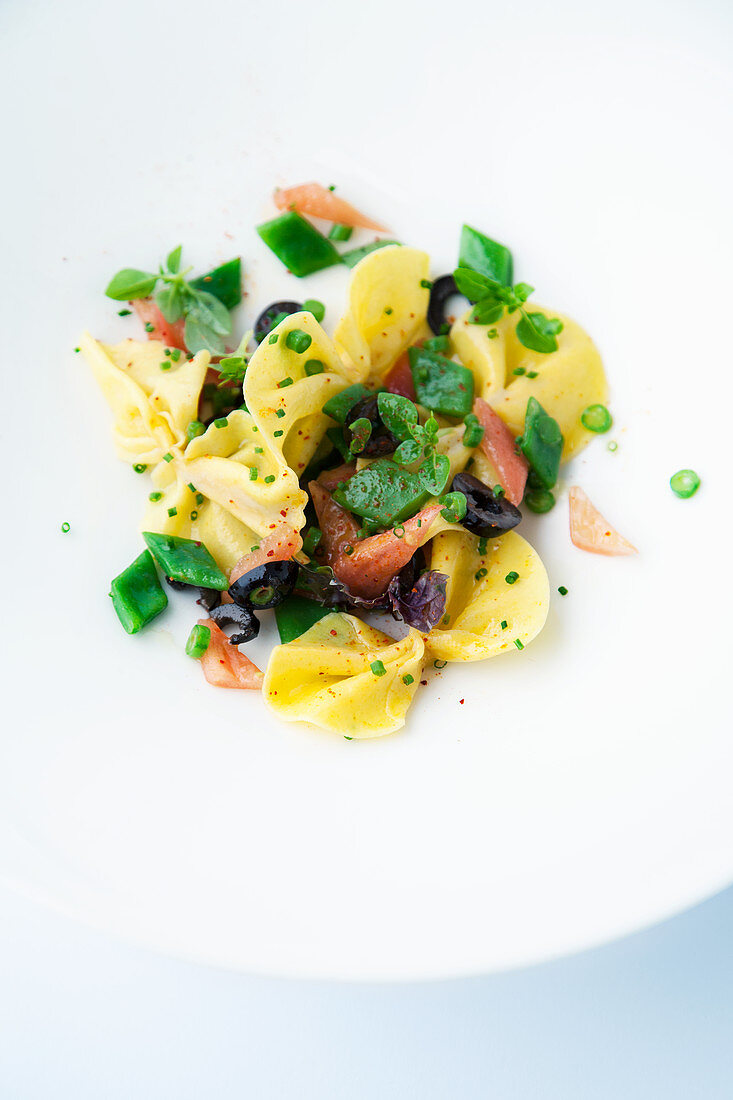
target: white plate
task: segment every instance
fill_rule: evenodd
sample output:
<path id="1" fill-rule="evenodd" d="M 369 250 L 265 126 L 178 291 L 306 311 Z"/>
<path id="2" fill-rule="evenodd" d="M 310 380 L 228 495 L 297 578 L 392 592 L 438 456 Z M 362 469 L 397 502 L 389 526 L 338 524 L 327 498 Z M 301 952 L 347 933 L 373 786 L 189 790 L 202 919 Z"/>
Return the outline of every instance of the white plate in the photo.
<path id="1" fill-rule="evenodd" d="M 730 690 L 730 255 L 730 13 L 624 2 L 590 18 L 581 6 L 524 4 L 515 14 L 460 2 L 447 11 L 384 0 L 367 5 L 280 4 L 277 16 L 233 2 L 213 26 L 201 5 L 150 6 L 137 0 L 119 11 L 92 4 L 5 7 L 12 58 L 0 74 L 8 118 L 3 176 L 4 369 L 3 476 L 6 683 L 0 778 L 0 876 L 24 891 L 97 925 L 166 951 L 251 971 L 338 978 L 418 978 L 490 971 L 580 949 L 667 915 L 726 884 L 733 876 Z M 345 270 L 301 284 L 283 273 L 252 228 L 271 212 L 271 186 L 310 178 L 331 183 L 406 240 L 432 252 L 436 274 L 451 268 L 463 219 L 513 245 L 519 277 L 538 286 L 538 300 L 575 316 L 599 342 L 610 375 L 617 454 L 599 438 L 567 472 L 640 549 L 638 558 L 610 560 L 584 555 L 568 542 L 566 493 L 553 513 L 524 525 L 566 598 L 554 595 L 547 628 L 527 651 L 429 676 L 401 735 L 362 744 L 272 720 L 257 697 L 211 690 L 181 650 L 193 613 L 182 596 L 161 623 L 137 639 L 122 634 L 107 599 L 109 579 L 140 550 L 137 527 L 147 485 L 112 456 L 108 413 L 75 346 L 82 326 L 110 339 L 136 330 L 101 293 L 110 274 L 122 265 L 150 266 L 181 240 L 197 268 L 242 253 L 248 293 L 241 324 L 275 296 L 323 295 L 332 326 L 345 295 Z M 670 494 L 668 476 L 683 465 L 699 469 L 704 487 L 686 503 Z"/>

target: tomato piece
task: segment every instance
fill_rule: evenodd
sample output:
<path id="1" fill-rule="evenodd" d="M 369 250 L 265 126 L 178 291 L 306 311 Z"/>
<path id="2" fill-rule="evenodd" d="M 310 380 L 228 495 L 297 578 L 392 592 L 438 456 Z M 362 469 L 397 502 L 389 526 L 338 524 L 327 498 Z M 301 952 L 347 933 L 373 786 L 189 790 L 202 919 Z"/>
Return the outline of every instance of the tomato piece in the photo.
<path id="1" fill-rule="evenodd" d="M 230 585 L 250 571 L 258 566 L 269 562 L 290 559 L 302 549 L 302 539 L 299 533 L 287 522 L 283 522 L 275 528 L 271 534 L 259 540 L 256 549 L 240 558 L 231 571 L 229 579 Z"/>
<path id="2" fill-rule="evenodd" d="M 441 504 L 430 505 L 400 525 L 405 533 L 400 537 L 390 530 L 359 540 L 357 536 L 359 527 L 353 516 L 334 501 L 328 492 L 316 482 L 310 482 L 309 489 L 318 515 L 326 561 L 332 568 L 336 577 L 356 595 L 367 599 L 374 598 L 384 593 L 390 581 L 410 560 L 418 548 L 431 537 L 430 527 L 441 511 Z"/>
<path id="3" fill-rule="evenodd" d="M 512 504 L 519 505 L 523 498 L 529 467 L 525 456 L 516 453 L 515 439 L 511 431 L 489 404 L 479 397 L 474 403 L 473 410 L 484 430 L 484 435 L 480 444 L 481 449 L 493 466 L 506 497 Z"/>
<path id="4" fill-rule="evenodd" d="M 199 619 L 199 624 L 208 628 L 211 633 L 210 642 L 200 661 L 206 680 L 215 687 L 260 690 L 265 676 L 250 659 L 235 646 L 231 645 L 227 636 L 211 618 Z"/>
<path id="5" fill-rule="evenodd" d="M 412 373 L 409 361 L 408 351 L 405 351 L 396 361 L 385 377 L 384 384 L 388 391 L 407 398 L 412 401 L 416 402 L 416 395 Z"/>
<path id="6" fill-rule="evenodd" d="M 325 563 L 334 568 L 342 555 L 342 550 L 347 546 L 356 544 L 359 527 L 353 516 L 336 502 L 326 488 L 314 481 L 309 483 L 309 490 L 318 518 L 322 536 L 319 548 L 325 556 Z"/>
<path id="7" fill-rule="evenodd" d="M 574 485 L 570 490 L 569 496 L 570 502 L 570 531 L 571 539 L 575 546 L 588 552 L 610 556 L 630 555 L 637 552 L 637 548 L 615 530 L 595 507 L 581 488 Z"/>
<path id="8" fill-rule="evenodd" d="M 357 472 L 355 464 L 344 464 L 330 470 L 325 470 L 320 473 L 316 480 L 318 484 L 331 493 L 341 482 L 348 481 Z"/>
<path id="9" fill-rule="evenodd" d="M 322 185 L 314 182 L 283 189 L 277 189 L 274 194 L 274 202 L 278 209 L 283 210 L 293 209 L 302 214 L 306 214 L 346 226 L 361 227 L 381 232 L 386 232 L 385 227 L 367 217 L 350 204 Z"/>
<path id="10" fill-rule="evenodd" d="M 185 351 L 186 347 L 184 339 L 184 320 L 182 319 L 172 324 L 166 322 L 159 308 L 151 298 L 135 300 L 132 304 L 137 315 L 144 324 L 151 324 L 154 328 L 147 332 L 148 339 L 162 341 L 167 347 L 176 347 Z"/>

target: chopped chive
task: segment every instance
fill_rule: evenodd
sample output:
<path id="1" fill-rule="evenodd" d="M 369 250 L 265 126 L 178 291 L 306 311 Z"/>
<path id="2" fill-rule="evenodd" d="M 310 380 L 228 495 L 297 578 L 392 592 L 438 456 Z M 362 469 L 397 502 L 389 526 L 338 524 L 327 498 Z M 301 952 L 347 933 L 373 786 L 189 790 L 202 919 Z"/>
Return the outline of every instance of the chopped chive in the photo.
<path id="1" fill-rule="evenodd" d="M 191 482 L 187 483 L 187 487 L 190 491 L 195 493 L 196 491 L 196 487 Z"/>
<path id="2" fill-rule="evenodd" d="M 533 379 L 537 377 L 538 377 L 538 372 L 533 370 L 528 370 L 526 373 L 527 378 Z"/>
<path id="3" fill-rule="evenodd" d="M 386 674 L 386 668 L 381 660 L 376 660 L 370 664 L 371 671 L 375 676 L 380 677 Z"/>
<path id="4" fill-rule="evenodd" d="M 275 475 L 269 475 L 264 478 L 264 482 L 267 484 L 271 484 L 272 483 L 276 480 Z"/>
<path id="5" fill-rule="evenodd" d="M 426 289 L 431 290 L 434 284 L 429 280 L 423 278 L 420 282 L 420 287 Z"/>
<path id="6" fill-rule="evenodd" d="M 493 494 L 495 498 L 503 496 L 505 492 L 503 486 L 499 484 L 495 484 L 492 489 Z"/>
<path id="7" fill-rule="evenodd" d="M 281 430 L 275 430 L 272 435 L 276 438 L 281 437 L 284 435 L 284 431 L 280 429 Z"/>
<path id="8" fill-rule="evenodd" d="M 353 736 L 345 735 L 344 734 L 344 739 L 349 740 L 349 741 L 353 740 Z"/>
<path id="9" fill-rule="evenodd" d="M 79 353 L 81 349 L 79 348 L 81 347 L 75 347 L 74 350 L 75 353 Z"/>
<path id="10" fill-rule="evenodd" d="M 272 345 L 277 343 L 279 338 L 279 334 L 274 333 L 269 336 L 268 341 L 269 344 Z"/>
<path id="11" fill-rule="evenodd" d="M 137 463 L 133 465 L 134 472 L 140 474 L 144 472 L 147 468 L 147 464 Z"/>
<path id="12" fill-rule="evenodd" d="M 344 552 L 347 556 L 351 556 L 352 555 L 354 551 L 354 547 L 350 545 L 349 545 L 344 548 Z"/>
<path id="13" fill-rule="evenodd" d="M 387 315 L 391 315 L 393 312 L 393 308 L 391 307 L 385 307 L 384 312 Z"/>
<path id="14" fill-rule="evenodd" d="M 157 491 L 150 493 L 148 499 L 152 502 L 156 502 L 162 499 L 164 493 Z"/>
<path id="15" fill-rule="evenodd" d="M 252 481 L 256 481 L 258 477 L 258 467 L 251 467 L 249 470 L 249 479 Z"/>
<path id="16" fill-rule="evenodd" d="M 196 624 L 192 629 L 187 640 L 185 647 L 185 651 L 188 656 L 196 659 L 200 659 L 209 647 L 211 636 L 211 632 L 210 628 L 200 624 Z"/>
<path id="17" fill-rule="evenodd" d="M 70 530 L 70 524 L 66 521 L 61 524 L 61 531 L 64 533 L 68 533 Z"/>
<path id="18" fill-rule="evenodd" d="M 288 348 L 299 354 L 303 354 L 310 346 L 312 342 L 312 337 L 307 333 L 299 329 L 294 329 L 287 333 L 285 344 Z"/>
<path id="19" fill-rule="evenodd" d="M 514 643 L 518 650 L 521 650 L 525 647 L 519 638 L 514 638 Z"/>
<path id="20" fill-rule="evenodd" d="M 196 510 L 192 510 L 190 514 L 190 519 L 193 523 L 198 517 L 198 513 Z"/>
<path id="21" fill-rule="evenodd" d="M 515 583 L 519 578 L 519 574 L 515 571 L 510 571 L 505 578 L 506 583 L 511 585 Z"/>
<path id="22" fill-rule="evenodd" d="M 171 354 L 171 349 L 166 347 L 165 349 L 164 347 L 164 355 L 168 358 Z"/>
<path id="23" fill-rule="evenodd" d="M 608 409 L 602 404 L 594 404 L 585 408 L 581 416 L 581 423 L 588 430 L 601 434 L 606 432 L 612 427 L 612 418 Z"/>
<path id="24" fill-rule="evenodd" d="M 487 537 L 480 537 L 478 543 L 478 552 L 480 556 L 485 556 L 487 552 Z"/>
<path id="25" fill-rule="evenodd" d="M 701 484 L 701 480 L 698 474 L 692 469 L 682 469 L 675 473 L 670 479 L 670 486 L 675 494 L 679 497 L 685 499 L 692 497 L 696 492 Z"/>
<path id="26" fill-rule="evenodd" d="M 303 541 L 303 550 L 309 557 L 313 558 L 322 537 L 322 532 L 317 527 L 310 527 Z"/>
<path id="27" fill-rule="evenodd" d="M 197 493 L 195 499 L 196 504 L 200 506 L 204 502 L 204 498 L 203 494 L 199 493 Z"/>
<path id="28" fill-rule="evenodd" d="M 169 463 L 173 460 L 173 455 L 169 452 L 163 455 L 163 460 Z"/>
<path id="29" fill-rule="evenodd" d="M 264 448 L 256 446 L 253 451 L 257 454 L 263 454 L 264 452 Z"/>
<path id="30" fill-rule="evenodd" d="M 162 361 L 159 365 L 161 370 L 166 371 L 171 369 L 171 365 L 170 361 Z"/>
<path id="31" fill-rule="evenodd" d="M 293 384 L 293 379 L 288 376 L 277 383 L 277 388 L 285 388 Z"/>
<path id="32" fill-rule="evenodd" d="M 205 425 L 200 421 L 194 420 L 187 425 L 186 434 L 187 438 L 190 442 L 194 438 L 203 434 L 206 429 Z"/>
<path id="33" fill-rule="evenodd" d="M 155 326 L 151 323 L 147 322 L 144 327 L 146 332 L 150 333 L 154 331 Z"/>
<path id="34" fill-rule="evenodd" d="M 123 309 L 119 311 L 118 312 L 118 316 L 122 317 L 130 315 L 132 311 L 128 309 Z"/>
<path id="35" fill-rule="evenodd" d="M 496 328 L 490 328 L 487 333 L 487 337 L 492 340 L 498 338 L 498 332 Z"/>
<path id="36" fill-rule="evenodd" d="M 618 448 L 618 444 L 615 440 L 611 440 L 607 445 L 607 449 L 611 452 L 615 452 Z"/>
<path id="37" fill-rule="evenodd" d="M 568 594 L 568 588 L 562 585 L 558 587 L 558 591 L 560 595 L 564 596 Z"/>
<path id="38" fill-rule="evenodd" d="M 327 189 L 332 192 L 334 192 L 336 189 L 336 185 L 331 184 L 330 186 L 329 184 Z"/>
<path id="39" fill-rule="evenodd" d="M 441 670 L 446 667 L 448 662 L 443 660 L 438 660 L 436 659 L 433 663 L 433 667 L 439 670 Z"/>
<path id="40" fill-rule="evenodd" d="M 171 350 L 170 355 L 171 359 L 175 362 L 179 362 L 181 355 L 181 349 L 176 348 Z"/>
<path id="41" fill-rule="evenodd" d="M 331 228 L 328 234 L 328 238 L 331 240 L 342 242 L 348 241 L 352 235 L 353 231 L 353 227 L 334 223 Z"/>
<path id="42" fill-rule="evenodd" d="M 227 427 L 228 423 L 228 419 L 226 417 L 222 417 L 214 420 L 214 424 L 216 428 L 223 428 Z"/>
<path id="43" fill-rule="evenodd" d="M 526 375 L 526 368 L 520 366 L 513 369 L 513 374 L 517 376 Z"/>
<path id="44" fill-rule="evenodd" d="M 449 624 L 450 620 L 450 614 L 446 613 L 441 621 L 442 626 L 446 626 Z"/>
<path id="45" fill-rule="evenodd" d="M 406 686 L 410 686 L 414 682 L 414 678 L 410 673 L 403 675 L 402 680 Z"/>
<path id="46" fill-rule="evenodd" d="M 488 574 L 488 571 L 484 566 L 477 571 L 474 578 L 478 581 L 480 580 Z"/>
<path id="47" fill-rule="evenodd" d="M 314 359 L 306 361 L 304 369 L 307 376 L 314 376 L 323 373 L 325 369 L 324 365 L 321 360 Z"/>
<path id="48" fill-rule="evenodd" d="M 506 630 L 508 626 L 508 622 L 506 620 L 502 620 L 500 624 L 502 630 Z"/>
<path id="49" fill-rule="evenodd" d="M 324 304 L 318 300 L 312 299 L 306 299 L 303 304 L 303 310 L 311 313 L 318 323 L 322 322 L 325 316 L 326 309 Z"/>
<path id="50" fill-rule="evenodd" d="M 276 416 L 279 418 L 283 418 L 286 414 L 285 409 L 281 408 L 280 408 L 276 410 Z"/>
<path id="51" fill-rule="evenodd" d="M 177 508 L 174 506 L 167 509 L 169 517 L 173 517 L 177 515 Z"/>
<path id="52" fill-rule="evenodd" d="M 393 528 L 393 534 L 399 539 L 403 539 L 405 535 L 405 529 L 403 525 L 399 524 Z"/>

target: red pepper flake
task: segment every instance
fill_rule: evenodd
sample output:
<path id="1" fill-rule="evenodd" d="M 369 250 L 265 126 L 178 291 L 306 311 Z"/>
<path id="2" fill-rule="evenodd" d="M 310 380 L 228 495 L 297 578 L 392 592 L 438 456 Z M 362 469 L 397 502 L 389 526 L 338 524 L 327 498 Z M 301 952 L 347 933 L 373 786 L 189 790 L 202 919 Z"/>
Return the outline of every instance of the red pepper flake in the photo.
<path id="1" fill-rule="evenodd" d="M 330 635 L 335 637 L 336 635 L 337 637 L 337 632 L 334 628 L 330 631 Z"/>
<path id="2" fill-rule="evenodd" d="M 273 556 L 274 554 L 274 550 L 270 550 L 267 552 L 267 556 Z"/>
<path id="3" fill-rule="evenodd" d="M 463 698 L 459 700 L 459 702 L 462 706 L 465 702 L 465 699 Z"/>
<path id="4" fill-rule="evenodd" d="M 283 509 L 283 510 L 280 511 L 281 516 L 286 517 L 287 515 L 287 511 Z"/>
<path id="5" fill-rule="evenodd" d="M 420 683 L 423 686 L 427 686 L 428 682 L 427 680 L 421 680 Z"/>

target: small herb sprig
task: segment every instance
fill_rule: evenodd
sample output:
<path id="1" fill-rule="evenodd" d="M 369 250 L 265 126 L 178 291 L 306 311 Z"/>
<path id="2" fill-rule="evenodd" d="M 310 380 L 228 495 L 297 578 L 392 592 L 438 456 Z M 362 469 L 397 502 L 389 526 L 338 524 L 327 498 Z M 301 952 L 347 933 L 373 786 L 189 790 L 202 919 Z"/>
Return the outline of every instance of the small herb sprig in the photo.
<path id="1" fill-rule="evenodd" d="M 470 320 L 474 324 L 492 325 L 499 321 L 505 312 L 510 315 L 518 311 L 521 315 L 516 327 L 516 334 L 521 344 L 531 350 L 546 354 L 556 351 L 558 347 L 557 336 L 563 329 L 563 323 L 557 318 L 548 318 L 540 312 L 529 312 L 524 305 L 535 289 L 528 284 L 504 285 L 480 273 L 465 267 L 458 267 L 453 273 L 458 290 L 474 304 Z"/>
<path id="2" fill-rule="evenodd" d="M 444 455 L 437 453 L 436 448 L 439 426 L 434 416 L 430 415 L 424 425 L 420 424 L 417 407 L 406 397 L 382 391 L 378 396 L 378 409 L 380 417 L 387 428 L 400 442 L 393 455 L 394 461 L 401 465 L 410 465 L 423 458 L 416 472 L 421 483 L 431 495 L 438 496 L 444 491 L 450 472 L 450 460 Z"/>
<path id="3" fill-rule="evenodd" d="M 215 295 L 196 286 L 185 278 L 193 268 L 180 269 L 182 250 L 180 245 L 168 254 L 165 264 L 155 273 L 129 268 L 118 271 L 106 288 L 105 294 L 118 302 L 146 298 L 152 295 L 166 322 L 172 324 L 184 318 L 184 340 L 189 351 L 193 353 L 204 350 L 221 355 L 226 349 L 224 338 L 231 332 L 232 324 L 228 309 Z"/>
<path id="4" fill-rule="evenodd" d="M 246 349 L 248 344 L 253 337 L 253 330 L 249 329 L 243 336 L 237 348 L 232 354 L 222 358 L 218 364 L 219 380 L 218 384 L 220 387 L 227 384 L 239 384 L 243 382 L 250 356 Z"/>

